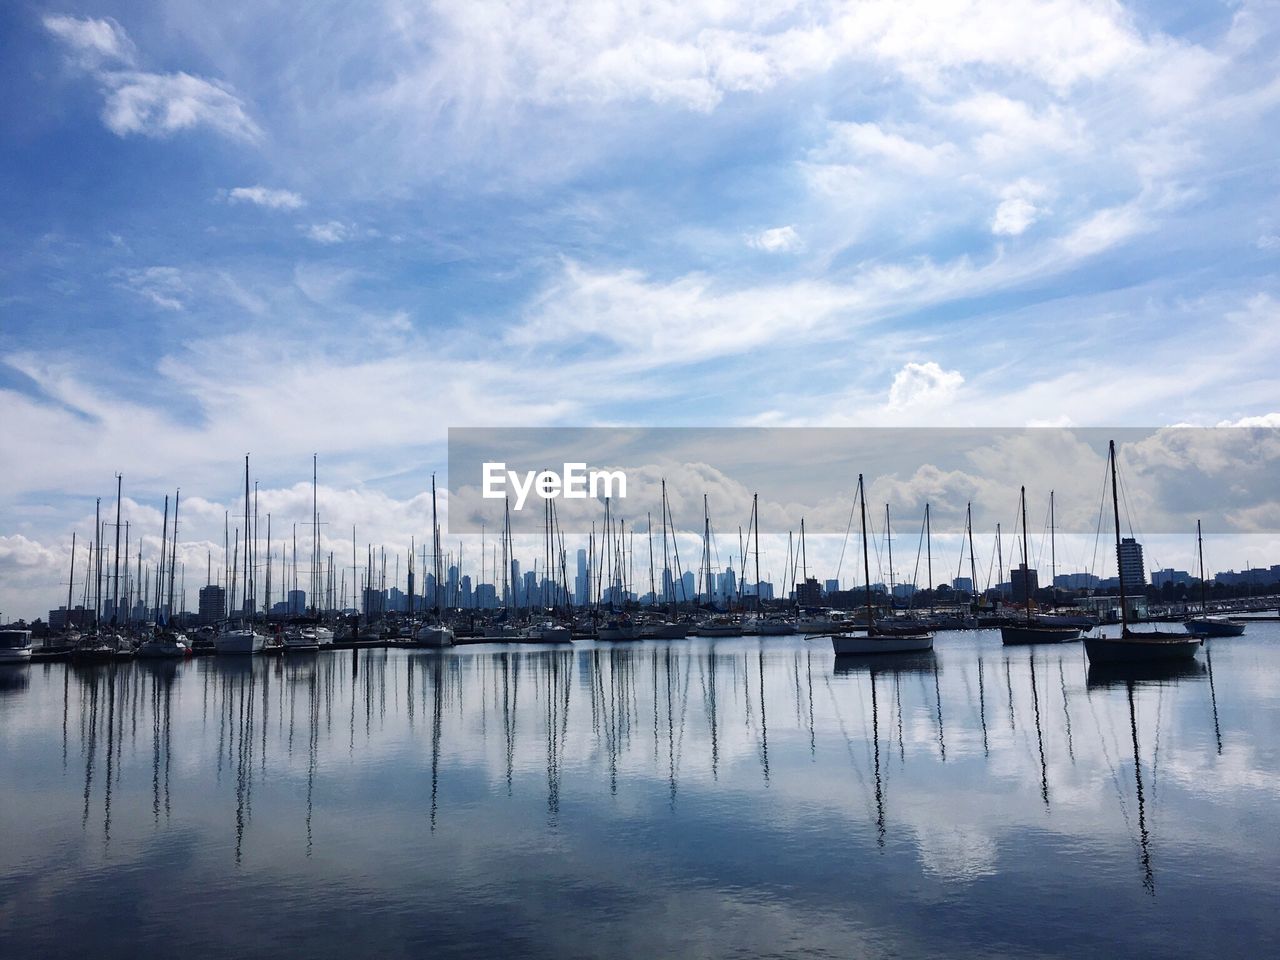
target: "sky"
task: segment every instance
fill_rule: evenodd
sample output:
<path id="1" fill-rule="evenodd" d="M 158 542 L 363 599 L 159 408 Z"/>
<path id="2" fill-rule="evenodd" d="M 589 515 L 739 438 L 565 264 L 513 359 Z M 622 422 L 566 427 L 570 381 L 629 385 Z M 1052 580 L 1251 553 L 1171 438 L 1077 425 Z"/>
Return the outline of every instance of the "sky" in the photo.
<path id="1" fill-rule="evenodd" d="M 1277 158 L 1279 4 L 1268 2 L 715 2 L 478 2 L 41 4 L 19 1 L 0 8 L 0 237 L 0 614 L 32 616 L 50 608 L 65 585 L 72 532 L 91 533 L 94 498 L 113 504 L 116 473 L 124 474 L 126 515 L 157 545 L 164 493 L 183 488 L 183 555 L 192 565 L 220 544 L 224 510 L 239 511 L 246 452 L 266 510 L 288 523 L 309 518 L 311 455 L 320 454 L 325 537 L 391 544 L 430 535 L 430 472 L 446 472 L 446 430 L 464 426 L 1028 426 L 1280 425 Z"/>

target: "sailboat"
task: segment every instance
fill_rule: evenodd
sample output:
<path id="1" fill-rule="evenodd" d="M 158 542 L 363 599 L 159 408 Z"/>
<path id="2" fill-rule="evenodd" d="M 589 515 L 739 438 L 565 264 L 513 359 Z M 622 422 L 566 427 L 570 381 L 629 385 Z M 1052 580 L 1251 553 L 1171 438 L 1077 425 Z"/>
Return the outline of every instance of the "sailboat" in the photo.
<path id="1" fill-rule="evenodd" d="M 180 490 L 175 495 L 172 545 L 167 538 L 167 534 L 162 536 L 161 552 L 162 556 L 160 571 L 157 576 L 157 614 L 159 619 L 168 619 L 163 616 L 165 609 L 172 616 L 174 600 L 173 596 L 174 574 L 177 563 L 176 556 L 179 500 Z M 192 653 L 186 636 L 166 623 L 157 624 L 155 633 L 139 645 L 137 656 L 144 659 L 176 659 L 188 656 Z M 169 582 L 167 603 L 162 608 L 159 599 L 166 563 L 164 557 L 168 550 L 167 571 Z"/>
<path id="2" fill-rule="evenodd" d="M 418 628 L 413 635 L 415 644 L 422 647 L 441 648 L 453 646 L 455 638 L 454 631 L 440 619 L 440 583 L 443 572 L 441 560 L 441 542 L 437 511 L 435 477 L 433 473 L 432 480 L 433 546 L 433 605 L 431 613 L 432 619 Z"/>
<path id="3" fill-rule="evenodd" d="M 1184 621 L 1184 627 L 1189 633 L 1199 637 L 1224 637 L 1239 636 L 1244 633 L 1245 624 L 1220 617 L 1212 617 L 1208 615 L 1206 586 L 1201 529 L 1201 523 L 1197 519 L 1197 542 L 1200 572 L 1201 610 L 1200 616 Z"/>
<path id="4" fill-rule="evenodd" d="M 1027 531 L 1025 489 L 1024 485 L 1020 491 L 1020 507 L 1022 524 L 1023 568 L 1023 588 L 1025 603 L 1025 623 L 1005 624 L 1000 627 L 1002 644 L 1009 645 L 1065 642 L 1080 639 L 1080 628 L 1072 626 L 1038 623 L 1032 617 L 1032 598 Z"/>
<path id="5" fill-rule="evenodd" d="M 1121 537 L 1115 444 L 1112 440 L 1109 445 L 1109 460 L 1111 480 L 1122 630 L 1119 637 L 1091 636 L 1084 639 L 1086 653 L 1090 663 L 1125 663 L 1189 659 L 1194 657 L 1202 642 L 1200 638 L 1159 632 L 1137 632 L 1128 628 L 1128 609 L 1123 572 L 1120 567 Z"/>
<path id="6" fill-rule="evenodd" d="M 250 619 L 246 620 L 244 616 L 244 607 L 248 605 L 246 601 L 242 606 L 239 623 L 236 627 L 224 630 L 215 637 L 214 642 L 216 652 L 221 655 L 246 655 L 262 653 L 266 645 L 266 637 L 255 630 L 251 618 L 254 610 L 249 609 Z M 244 547 L 245 592 L 247 597 L 250 593 L 249 584 L 251 558 L 249 536 L 249 458 L 246 454 L 245 463 L 245 481 L 244 524 L 245 528 Z"/>
<path id="7" fill-rule="evenodd" d="M 884 634 L 878 629 L 875 623 L 870 584 L 865 495 L 863 477 L 860 473 L 858 480 L 858 493 L 861 511 L 861 530 L 864 559 L 864 579 L 866 594 L 866 614 L 867 630 L 865 634 L 831 634 L 834 653 L 838 656 L 890 653 L 918 653 L 933 650 L 933 634 L 928 632 Z"/>

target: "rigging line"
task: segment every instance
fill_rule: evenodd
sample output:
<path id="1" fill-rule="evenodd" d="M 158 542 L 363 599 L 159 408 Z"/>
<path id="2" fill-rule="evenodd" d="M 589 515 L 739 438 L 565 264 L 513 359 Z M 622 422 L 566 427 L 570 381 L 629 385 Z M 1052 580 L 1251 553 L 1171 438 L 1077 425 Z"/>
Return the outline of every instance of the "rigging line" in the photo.
<path id="1" fill-rule="evenodd" d="M 909 608 L 914 609 L 916 589 L 918 582 L 918 577 L 920 561 L 924 549 L 925 529 L 925 521 L 922 515 L 920 532 L 918 543 L 917 551 L 911 584 L 912 588 L 910 597 Z"/>
<path id="2" fill-rule="evenodd" d="M 1088 571 L 1089 575 L 1101 579 L 1098 575 L 1102 572 L 1097 565 L 1097 559 L 1105 506 L 1107 481 L 1109 476 L 1109 462 L 1105 462 L 1100 489 L 1098 515 L 1095 527 L 1095 536 L 1092 554 Z"/>
<path id="3" fill-rule="evenodd" d="M 851 498 L 851 505 L 845 533 L 836 572 L 836 579 L 839 580 L 842 565 L 851 531 L 852 524 L 857 501 L 856 495 Z"/>

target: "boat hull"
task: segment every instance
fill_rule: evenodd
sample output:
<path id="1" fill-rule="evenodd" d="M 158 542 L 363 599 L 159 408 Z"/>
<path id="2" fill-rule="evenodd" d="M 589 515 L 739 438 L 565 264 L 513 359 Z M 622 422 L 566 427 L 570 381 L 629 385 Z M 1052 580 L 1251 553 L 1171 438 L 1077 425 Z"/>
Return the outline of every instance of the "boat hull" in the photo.
<path id="1" fill-rule="evenodd" d="M 1002 643 L 1006 645 L 1021 645 L 1069 642 L 1080 639 L 1081 633 L 1080 628 L 1069 626 L 1032 625 L 1005 625 L 1000 628 Z"/>
<path id="2" fill-rule="evenodd" d="M 933 650 L 933 634 L 901 635 L 849 635 L 839 634 L 831 637 L 834 652 L 838 656 L 861 656 L 872 654 L 919 653 Z"/>
<path id="3" fill-rule="evenodd" d="M 792 635 L 796 633 L 795 627 L 790 623 L 774 621 L 760 621 L 757 627 L 758 634 L 764 636 L 773 636 Z"/>
<path id="4" fill-rule="evenodd" d="M 697 629 L 697 635 L 703 637 L 736 637 L 745 635 L 742 625 L 716 625 L 714 626 L 702 626 Z"/>
<path id="5" fill-rule="evenodd" d="M 1193 658 L 1201 646 L 1201 638 L 1162 634 L 1128 634 L 1121 637 L 1084 637 L 1085 650 L 1090 663 L 1139 663 L 1175 660 L 1184 660 Z"/>
<path id="6" fill-rule="evenodd" d="M 1198 637 L 1231 637 L 1240 636 L 1244 633 L 1245 625 L 1237 622 L 1207 618 L 1197 618 L 1183 622 L 1184 627 L 1188 633 Z"/>
<path id="7" fill-rule="evenodd" d="M 419 629 L 415 636 L 415 645 L 422 647 L 436 649 L 441 649 L 453 646 L 454 642 L 454 635 L 452 630 L 443 626 L 427 626 Z"/>
<path id="8" fill-rule="evenodd" d="M 250 655 L 262 652 L 266 644 L 266 637 L 260 634 L 243 631 L 235 631 L 215 638 L 215 650 L 220 655 Z"/>
<path id="9" fill-rule="evenodd" d="M 143 642 L 136 653 L 137 657 L 144 659 L 179 659 L 188 656 L 191 651 L 185 644 L 172 644 L 160 642 Z"/>
<path id="10" fill-rule="evenodd" d="M 24 648 L 0 648 L 0 664 L 17 664 L 30 662 L 32 655 L 32 647 L 26 647 Z"/>

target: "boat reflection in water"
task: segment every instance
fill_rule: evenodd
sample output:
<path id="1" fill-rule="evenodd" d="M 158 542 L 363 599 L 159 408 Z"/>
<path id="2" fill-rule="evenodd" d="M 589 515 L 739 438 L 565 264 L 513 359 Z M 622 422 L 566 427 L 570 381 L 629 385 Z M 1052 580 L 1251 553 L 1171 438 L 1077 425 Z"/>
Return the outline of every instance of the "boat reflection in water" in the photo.
<path id="1" fill-rule="evenodd" d="M 1089 665 L 1079 645 L 1003 646 L 997 630 L 946 634 L 925 654 L 832 658 L 829 641 L 798 636 L 328 651 L 293 657 L 239 657 L 32 665 L 0 672 L 0 875 L 11 888 L 41 891 L 0 917 L 5 956 L 155 952 L 224 957 L 229 952 L 344 957 L 354 938 L 369 952 L 544 956 L 617 955 L 860 953 L 908 956 L 1089 953 L 1098 947 L 1147 955 L 1209 955 L 1226 943 L 1260 956 L 1277 890 L 1280 815 L 1269 797 L 1280 697 L 1263 679 L 1280 666 L 1280 628 L 1264 623 L 1197 660 L 1161 664 Z"/>

